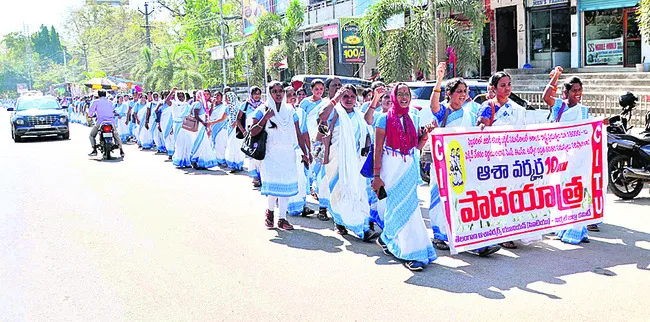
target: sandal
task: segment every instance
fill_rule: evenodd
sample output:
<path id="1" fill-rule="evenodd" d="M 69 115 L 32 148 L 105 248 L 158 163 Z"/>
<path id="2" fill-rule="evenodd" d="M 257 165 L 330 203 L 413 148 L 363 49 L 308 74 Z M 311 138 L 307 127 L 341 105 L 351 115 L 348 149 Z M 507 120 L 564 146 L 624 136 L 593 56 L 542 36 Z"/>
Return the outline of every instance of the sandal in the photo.
<path id="1" fill-rule="evenodd" d="M 600 230 L 597 225 L 587 225 L 587 230 L 593 232 L 600 232 Z"/>
<path id="2" fill-rule="evenodd" d="M 315 213 L 315 211 L 314 210 L 307 207 L 304 207 L 302 212 L 301 215 L 302 217 L 306 217 Z"/>
<path id="3" fill-rule="evenodd" d="M 362 240 L 365 242 L 370 242 L 374 239 L 378 238 L 380 235 L 381 234 L 372 230 L 368 230 L 364 232 L 364 236 Z"/>
<path id="4" fill-rule="evenodd" d="M 442 240 L 435 238 L 432 241 L 432 243 L 436 249 L 441 250 L 448 250 L 450 249 L 446 242 L 445 242 Z"/>
<path id="5" fill-rule="evenodd" d="M 501 247 L 497 245 L 493 245 L 495 246 L 488 246 L 475 250 L 468 251 L 468 253 L 479 256 L 480 257 L 487 257 L 494 253 L 495 253 L 501 249 Z"/>
<path id="6" fill-rule="evenodd" d="M 517 249 L 517 247 L 515 243 L 511 241 L 510 241 L 499 244 L 504 248 L 509 249 Z"/>
<path id="7" fill-rule="evenodd" d="M 346 230 L 345 226 L 336 224 L 335 226 L 338 234 L 342 236 L 347 235 L 348 233 L 347 228 Z"/>
<path id="8" fill-rule="evenodd" d="M 329 217 L 327 215 L 327 209 L 321 208 L 318 213 L 317 218 L 322 221 L 328 221 L 329 219 Z"/>

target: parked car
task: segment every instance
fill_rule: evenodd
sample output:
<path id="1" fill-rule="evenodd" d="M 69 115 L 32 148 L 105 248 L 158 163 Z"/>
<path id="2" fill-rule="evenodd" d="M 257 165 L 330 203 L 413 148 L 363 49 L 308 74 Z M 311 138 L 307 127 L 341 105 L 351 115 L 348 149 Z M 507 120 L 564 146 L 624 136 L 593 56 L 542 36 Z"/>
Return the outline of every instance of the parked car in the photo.
<path id="1" fill-rule="evenodd" d="M 64 139 L 69 139 L 70 132 L 67 111 L 62 109 L 56 98 L 52 96 L 22 96 L 17 101 L 15 107 L 11 107 L 7 110 L 12 112 L 10 119 L 12 135 L 13 141 L 20 142 L 24 136 L 44 136 L 55 135 L 60 136 Z"/>
<path id="2" fill-rule="evenodd" d="M 335 76 L 340 79 L 343 85 L 348 84 L 352 84 L 358 87 L 366 88 L 370 87 L 372 83 L 371 81 L 359 78 L 342 76 L 330 75 L 295 75 L 291 81 L 291 85 L 296 89 L 302 87 L 305 89 L 308 96 L 311 95 L 311 89 L 310 85 L 312 80 L 316 79 L 320 79 L 324 81 L 329 77 Z"/>

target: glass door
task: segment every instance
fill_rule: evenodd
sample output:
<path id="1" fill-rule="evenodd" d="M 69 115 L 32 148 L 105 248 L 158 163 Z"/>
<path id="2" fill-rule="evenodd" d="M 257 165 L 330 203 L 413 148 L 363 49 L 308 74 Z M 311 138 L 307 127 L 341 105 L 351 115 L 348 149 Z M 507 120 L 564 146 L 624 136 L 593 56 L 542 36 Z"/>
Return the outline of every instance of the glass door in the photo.
<path id="1" fill-rule="evenodd" d="M 632 67 L 642 62 L 641 51 L 641 38 L 640 31 L 636 17 L 636 8 L 631 8 L 627 9 L 624 9 L 624 38 L 625 60 L 625 66 Z"/>

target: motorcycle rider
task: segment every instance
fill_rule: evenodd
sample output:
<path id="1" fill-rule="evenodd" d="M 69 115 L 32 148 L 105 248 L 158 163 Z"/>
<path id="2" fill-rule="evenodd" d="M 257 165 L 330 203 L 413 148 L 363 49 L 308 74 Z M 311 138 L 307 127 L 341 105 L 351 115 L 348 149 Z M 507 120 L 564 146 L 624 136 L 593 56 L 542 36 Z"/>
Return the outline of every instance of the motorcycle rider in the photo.
<path id="1" fill-rule="evenodd" d="M 96 140 L 96 136 L 101 125 L 105 123 L 108 123 L 112 125 L 113 135 L 115 141 L 119 147 L 120 151 L 120 156 L 124 158 L 124 153 L 121 140 L 114 121 L 115 120 L 115 116 L 112 103 L 106 98 L 106 91 L 100 90 L 98 92 L 99 98 L 93 101 L 88 111 L 88 117 L 96 117 L 96 121 L 90 132 L 90 140 L 92 148 L 92 152 L 88 156 L 97 156 Z"/>

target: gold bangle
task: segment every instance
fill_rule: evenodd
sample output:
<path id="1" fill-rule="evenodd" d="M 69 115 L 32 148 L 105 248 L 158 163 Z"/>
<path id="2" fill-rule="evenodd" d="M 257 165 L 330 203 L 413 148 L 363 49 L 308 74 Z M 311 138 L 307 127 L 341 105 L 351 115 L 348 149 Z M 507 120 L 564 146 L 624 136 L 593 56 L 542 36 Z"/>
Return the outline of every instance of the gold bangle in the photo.
<path id="1" fill-rule="evenodd" d="M 441 93 L 442 92 L 441 89 L 438 89 L 434 88 L 434 92 L 437 93 Z"/>

